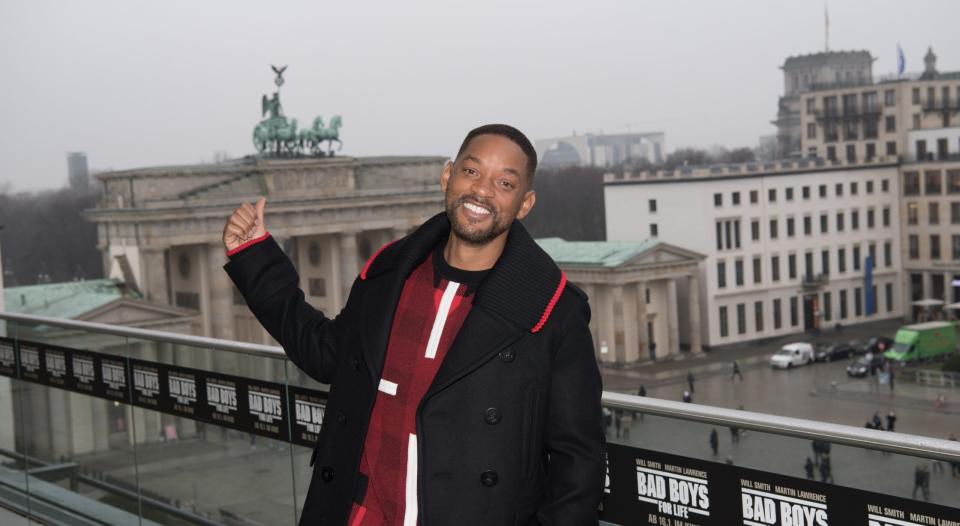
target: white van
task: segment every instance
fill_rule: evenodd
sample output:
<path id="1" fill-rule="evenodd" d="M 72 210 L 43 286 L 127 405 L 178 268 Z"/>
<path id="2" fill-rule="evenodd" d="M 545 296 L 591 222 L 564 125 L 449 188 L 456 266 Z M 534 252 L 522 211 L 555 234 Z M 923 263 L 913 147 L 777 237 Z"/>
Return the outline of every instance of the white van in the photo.
<path id="1" fill-rule="evenodd" d="M 812 344 L 801 342 L 785 344 L 779 351 L 770 358 L 770 363 L 772 367 L 789 369 L 790 367 L 813 363 L 814 359 L 814 352 Z"/>

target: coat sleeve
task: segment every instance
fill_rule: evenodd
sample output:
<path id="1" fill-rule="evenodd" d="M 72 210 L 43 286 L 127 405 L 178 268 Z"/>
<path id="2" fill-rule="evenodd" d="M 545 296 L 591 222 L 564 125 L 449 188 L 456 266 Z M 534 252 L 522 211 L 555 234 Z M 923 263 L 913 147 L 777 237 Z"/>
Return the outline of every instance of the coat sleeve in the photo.
<path id="1" fill-rule="evenodd" d="M 305 301 L 304 293 L 299 287 L 299 276 L 294 266 L 271 235 L 261 242 L 248 247 L 231 257 L 223 267 L 244 298 L 252 313 L 272 337 L 280 343 L 290 360 L 311 377 L 322 383 L 330 383 L 334 372 L 344 331 L 349 324 L 350 301 L 341 313 L 335 318 L 331 319 Z"/>
<path id="2" fill-rule="evenodd" d="M 584 300 L 582 307 L 565 321 L 559 345 L 554 358 L 544 434 L 544 445 L 549 458 L 547 465 L 547 497 L 537 514 L 539 524 L 553 526 L 598 524 L 597 510 L 602 496 L 605 472 L 605 436 L 602 421 L 601 399 L 602 382 L 594 353 L 593 341 L 589 328 L 590 308 Z"/>

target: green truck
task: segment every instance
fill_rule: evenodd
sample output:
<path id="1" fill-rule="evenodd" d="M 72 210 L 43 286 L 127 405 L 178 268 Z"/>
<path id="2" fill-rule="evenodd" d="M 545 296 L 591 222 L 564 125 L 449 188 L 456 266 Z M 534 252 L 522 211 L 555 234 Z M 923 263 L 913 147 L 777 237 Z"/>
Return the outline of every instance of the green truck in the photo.
<path id="1" fill-rule="evenodd" d="M 884 353 L 885 358 L 892 361 L 902 363 L 926 360 L 955 352 L 956 348 L 956 331 L 953 322 L 937 321 L 909 325 L 901 327 L 896 334 L 893 348 Z"/>

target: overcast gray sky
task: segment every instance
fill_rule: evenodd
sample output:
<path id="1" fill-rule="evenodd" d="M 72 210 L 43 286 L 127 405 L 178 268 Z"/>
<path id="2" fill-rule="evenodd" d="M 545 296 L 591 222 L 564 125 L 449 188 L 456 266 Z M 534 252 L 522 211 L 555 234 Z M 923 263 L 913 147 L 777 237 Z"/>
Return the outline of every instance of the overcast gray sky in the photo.
<path id="1" fill-rule="evenodd" d="M 343 115 L 343 155 L 430 154 L 453 155 L 466 130 L 492 121 L 515 124 L 533 139 L 579 132 L 665 131 L 669 150 L 686 145 L 755 146 L 758 136 L 770 134 L 782 85 L 780 66 L 787 56 L 820 51 L 824 45 L 824 3 L 818 0 L 522 1 L 283 2 L 279 1 L 84 1 L 6 0 L 0 4 L 0 102 L 7 117 L 0 128 L 0 184 L 11 182 L 14 190 L 53 188 L 66 184 L 66 151 L 87 151 L 92 170 L 121 169 L 162 164 L 187 164 L 211 160 L 217 150 L 236 156 L 252 153 L 251 131 L 260 118 L 260 97 L 275 90 L 270 64 L 288 64 L 282 96 L 285 113 L 306 125 L 316 116 Z M 875 55 L 874 75 L 895 72 L 897 42 L 904 48 L 908 71 L 919 71 L 928 45 L 939 55 L 938 70 L 960 70 L 960 3 L 955 0 L 829 0 L 830 44 L 834 50 L 867 49 Z"/>

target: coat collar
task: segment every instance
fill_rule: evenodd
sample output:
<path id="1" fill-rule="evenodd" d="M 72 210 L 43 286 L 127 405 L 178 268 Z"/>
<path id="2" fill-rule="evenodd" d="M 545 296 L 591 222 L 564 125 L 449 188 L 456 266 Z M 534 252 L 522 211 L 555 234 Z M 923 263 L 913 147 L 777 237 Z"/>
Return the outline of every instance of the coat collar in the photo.
<path id="1" fill-rule="evenodd" d="M 549 255 L 534 241 L 520 221 L 514 221 L 510 229 L 503 253 L 477 291 L 473 303 L 474 308 L 479 307 L 530 332 L 538 332 L 546 322 L 555 304 L 566 285 L 566 277 Z M 426 258 L 434 247 L 450 234 L 450 223 L 444 211 L 431 218 L 409 235 L 383 247 L 374 254 L 366 264 L 361 274 L 361 279 L 365 280 L 394 268 L 404 280 Z"/>

